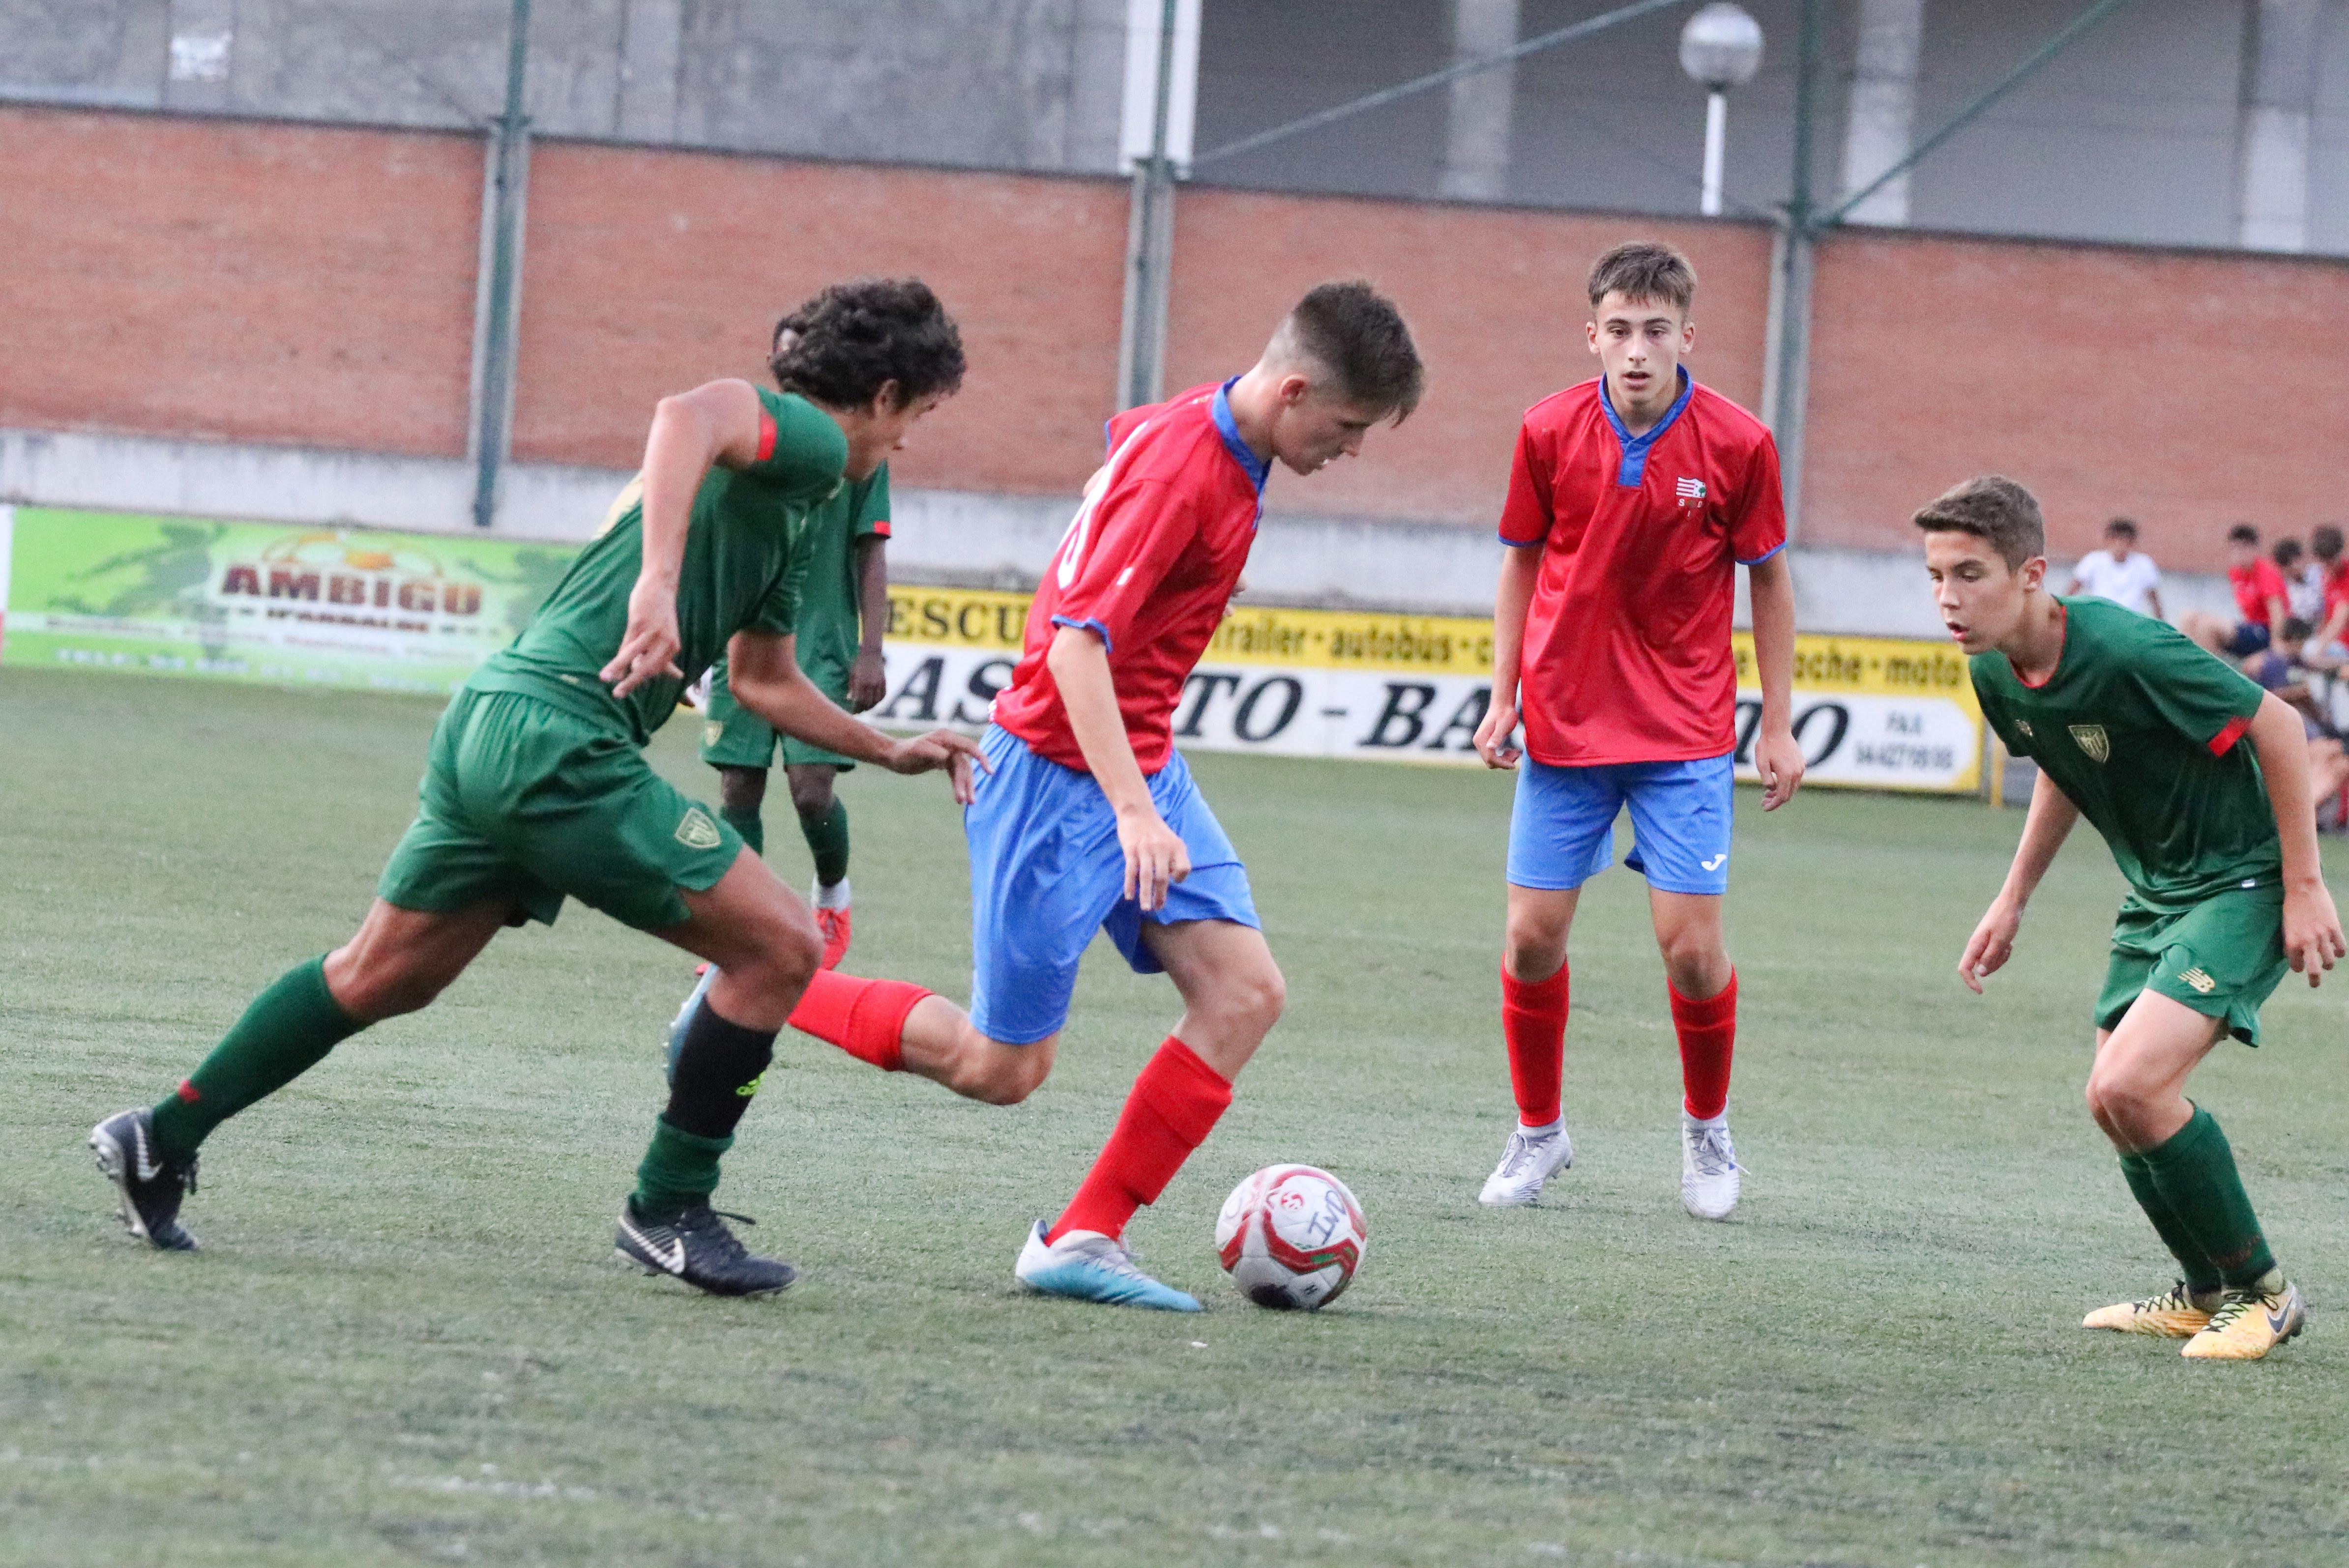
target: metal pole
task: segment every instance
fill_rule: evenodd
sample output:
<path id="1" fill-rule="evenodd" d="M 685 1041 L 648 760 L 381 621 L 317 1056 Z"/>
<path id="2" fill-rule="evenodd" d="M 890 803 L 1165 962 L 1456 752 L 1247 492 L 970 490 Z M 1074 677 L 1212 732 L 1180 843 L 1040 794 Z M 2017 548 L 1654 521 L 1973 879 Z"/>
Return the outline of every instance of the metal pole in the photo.
<path id="1" fill-rule="evenodd" d="M 495 120 L 490 277 L 482 309 L 482 342 L 474 436 L 478 461 L 472 518 L 476 526 L 487 529 L 494 522 L 499 477 L 511 438 L 519 263 L 519 219 L 523 181 L 526 178 L 528 119 L 524 107 L 531 0 L 512 0 L 504 112 Z"/>
<path id="2" fill-rule="evenodd" d="M 1727 101 L 1725 91 L 1716 89 L 1709 92 L 1708 98 L 1700 209 L 1702 215 L 1717 218 L 1722 212 Z"/>
<path id="3" fill-rule="evenodd" d="M 1167 153 L 1178 0 L 1163 0 L 1155 73 L 1151 154 L 1134 170 L 1129 226 L 1126 293 L 1120 374 L 1121 408 L 1157 402 L 1162 394 L 1172 245 L 1174 168 Z"/>
<path id="4" fill-rule="evenodd" d="M 1795 538 L 1800 523 L 1815 230 L 1812 191 L 1815 129 L 1826 65 L 1826 22 L 1825 0 L 1803 0 L 1800 22 L 1792 171 L 1785 220 L 1774 248 L 1769 335 L 1764 370 L 1764 418 L 1772 428 L 1779 452 L 1788 535 Z"/>

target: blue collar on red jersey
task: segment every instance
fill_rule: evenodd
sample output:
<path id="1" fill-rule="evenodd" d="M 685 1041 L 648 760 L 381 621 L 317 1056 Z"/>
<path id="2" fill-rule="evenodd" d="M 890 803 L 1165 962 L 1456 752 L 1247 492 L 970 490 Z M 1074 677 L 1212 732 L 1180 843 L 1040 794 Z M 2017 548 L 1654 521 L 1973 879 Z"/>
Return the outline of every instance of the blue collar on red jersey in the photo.
<path id="1" fill-rule="evenodd" d="M 1685 410 L 1692 397 L 1694 385 L 1684 366 L 1675 367 L 1681 388 L 1677 397 L 1663 418 L 1639 438 L 1631 438 L 1612 406 L 1603 376 L 1600 381 L 1600 406 L 1621 447 L 1621 458 L 1617 484 L 1636 489 L 1643 482 L 1645 460 L 1651 447 Z"/>
<path id="2" fill-rule="evenodd" d="M 1250 480 L 1259 497 L 1268 478 L 1270 460 L 1258 458 L 1237 430 L 1228 400 L 1228 391 L 1239 377 L 1234 377 L 1221 385 L 1214 395 L 1211 407 L 1212 416 L 1227 449 Z"/>

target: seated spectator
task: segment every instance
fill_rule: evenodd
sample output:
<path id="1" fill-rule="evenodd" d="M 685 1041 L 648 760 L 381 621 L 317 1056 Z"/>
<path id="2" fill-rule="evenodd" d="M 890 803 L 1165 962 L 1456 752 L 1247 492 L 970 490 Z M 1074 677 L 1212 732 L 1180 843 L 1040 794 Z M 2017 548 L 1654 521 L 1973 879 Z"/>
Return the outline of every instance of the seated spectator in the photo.
<path id="1" fill-rule="evenodd" d="M 2349 560 L 2344 560 L 2344 535 L 2339 526 L 2324 525 L 2312 531 L 2311 552 L 2324 575 L 2323 609 L 2302 662 L 2316 667 L 2335 671 L 2349 664 Z"/>
<path id="2" fill-rule="evenodd" d="M 2285 583 L 2287 614 L 2308 622 L 2313 627 L 2322 622 L 2325 579 L 2323 568 L 2307 557 L 2299 539 L 2287 537 L 2275 542 L 2270 554 Z"/>
<path id="3" fill-rule="evenodd" d="M 2244 522 L 2230 529 L 2228 535 L 2230 562 L 2227 573 L 2240 614 L 2231 621 L 2202 612 L 2189 612 L 2179 621 L 2179 629 L 2209 651 L 2240 660 L 2267 650 L 2272 639 L 2272 630 L 2285 620 L 2287 586 L 2273 562 L 2260 553 L 2258 531 Z"/>
<path id="4" fill-rule="evenodd" d="M 2159 572 L 2150 557 L 2136 548 L 2138 529 L 2132 520 L 2115 517 L 2104 528 L 2105 548 L 2084 555 L 2075 568 L 2067 593 L 2104 598 L 2154 619 L 2164 619 L 2158 593 Z"/>
<path id="5" fill-rule="evenodd" d="M 2320 824 L 2342 825 L 2340 795 L 2349 783 L 2349 757 L 2315 695 L 2300 661 L 2312 629 L 2307 622 L 2295 616 L 2283 619 L 2271 647 L 2244 660 L 2246 672 L 2264 688 L 2274 693 L 2300 712 L 2310 752 L 2312 797 Z"/>

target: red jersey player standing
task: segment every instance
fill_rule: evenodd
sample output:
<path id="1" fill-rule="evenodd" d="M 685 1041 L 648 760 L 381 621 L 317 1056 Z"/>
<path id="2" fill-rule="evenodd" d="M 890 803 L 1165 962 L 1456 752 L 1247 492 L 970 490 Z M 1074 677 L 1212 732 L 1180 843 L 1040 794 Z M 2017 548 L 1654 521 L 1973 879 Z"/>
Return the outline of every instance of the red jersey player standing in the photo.
<path id="1" fill-rule="evenodd" d="M 1694 346 L 1692 269 L 1673 249 L 1635 242 L 1602 254 L 1589 274 L 1588 342 L 1604 374 L 1536 405 L 1525 417 L 1499 532 L 1508 550 L 1496 594 L 1495 688 L 1475 743 L 1488 767 L 1518 769 L 1508 854 L 1502 1018 L 1519 1120 L 1479 1199 L 1487 1205 L 1529 1204 L 1572 1156 L 1560 1097 L 1568 1001 L 1568 939 L 1581 884 L 1610 863 L 1613 821 L 1628 805 L 1636 838 L 1626 865 L 1645 874 L 1683 1066 L 1682 1200 L 1692 1215 L 1721 1220 L 1736 1205 L 1740 1180 L 1725 1117 L 1738 990 L 1721 926 L 1730 854 L 1736 678 L 1731 638 L 1735 565 L 1747 566 L 1763 708 L 1753 750 L 1771 810 L 1799 788 L 1805 763 L 1790 727 L 1795 619 L 1777 456 L 1769 430 L 1735 404 L 1692 380 L 1679 362 Z M 1525 766 L 1509 741 L 1523 717 Z"/>
<path id="2" fill-rule="evenodd" d="M 1137 1207 L 1153 1202 L 1231 1101 L 1231 1084 L 1280 1014 L 1286 986 L 1261 933 L 1243 864 L 1171 744 L 1171 719 L 1188 676 L 1217 628 L 1252 545 L 1272 459 L 1302 475 L 1359 450 L 1370 427 L 1415 407 L 1423 373 L 1406 325 L 1392 304 L 1358 281 L 1317 286 L 1281 323 L 1258 363 L 1244 375 L 1116 416 L 1107 428 L 1109 455 L 1048 567 L 1026 623 L 1023 654 L 995 707 L 983 750 L 989 765 L 966 816 L 972 884 L 975 973 L 969 1013 L 912 984 L 819 972 L 791 1023 L 886 1070 L 914 1070 L 968 1098 L 1006 1105 L 1026 1099 L 1049 1075 L 1083 950 L 1104 929 L 1136 972 L 1168 974 L 1185 1004 L 1182 1018 L 1138 1078 L 1110 1140 L 1055 1224 L 1035 1223 L 1015 1264 L 1016 1278 L 1041 1294 L 1174 1310 L 1199 1311 L 1197 1300 L 1142 1273 L 1122 1242 Z"/>

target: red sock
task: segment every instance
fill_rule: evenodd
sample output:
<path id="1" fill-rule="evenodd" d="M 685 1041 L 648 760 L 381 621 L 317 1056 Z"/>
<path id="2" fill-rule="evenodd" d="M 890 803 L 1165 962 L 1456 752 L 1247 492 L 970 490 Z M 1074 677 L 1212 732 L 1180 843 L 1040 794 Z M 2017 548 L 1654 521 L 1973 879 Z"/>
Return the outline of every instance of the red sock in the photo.
<path id="1" fill-rule="evenodd" d="M 1691 1000 L 1667 983 L 1682 1062 L 1685 1108 L 1690 1116 L 1704 1121 L 1722 1115 L 1725 1108 L 1731 1075 L 1736 1025 L 1737 979 L 1733 969 L 1728 984 L 1717 995 L 1702 1000 Z"/>
<path id="2" fill-rule="evenodd" d="M 853 976 L 829 970 L 817 971 L 789 1021 L 792 1026 L 819 1037 L 887 1072 L 902 1069 L 902 1038 L 906 1019 L 916 1004 L 934 993 L 908 982 Z"/>
<path id="3" fill-rule="evenodd" d="M 1523 1126 L 1543 1127 L 1560 1119 L 1564 1037 L 1569 1009 L 1569 965 L 1563 963 L 1554 975 L 1539 981 L 1519 980 L 1502 970 L 1503 1023 L 1513 1089 Z"/>
<path id="4" fill-rule="evenodd" d="M 1138 1077 L 1112 1133 L 1073 1199 L 1047 1234 L 1048 1244 L 1071 1230 L 1092 1231 L 1118 1237 L 1138 1207 L 1154 1202 L 1194 1149 L 1202 1143 L 1232 1099 L 1231 1085 L 1177 1038 L 1170 1036 Z"/>

